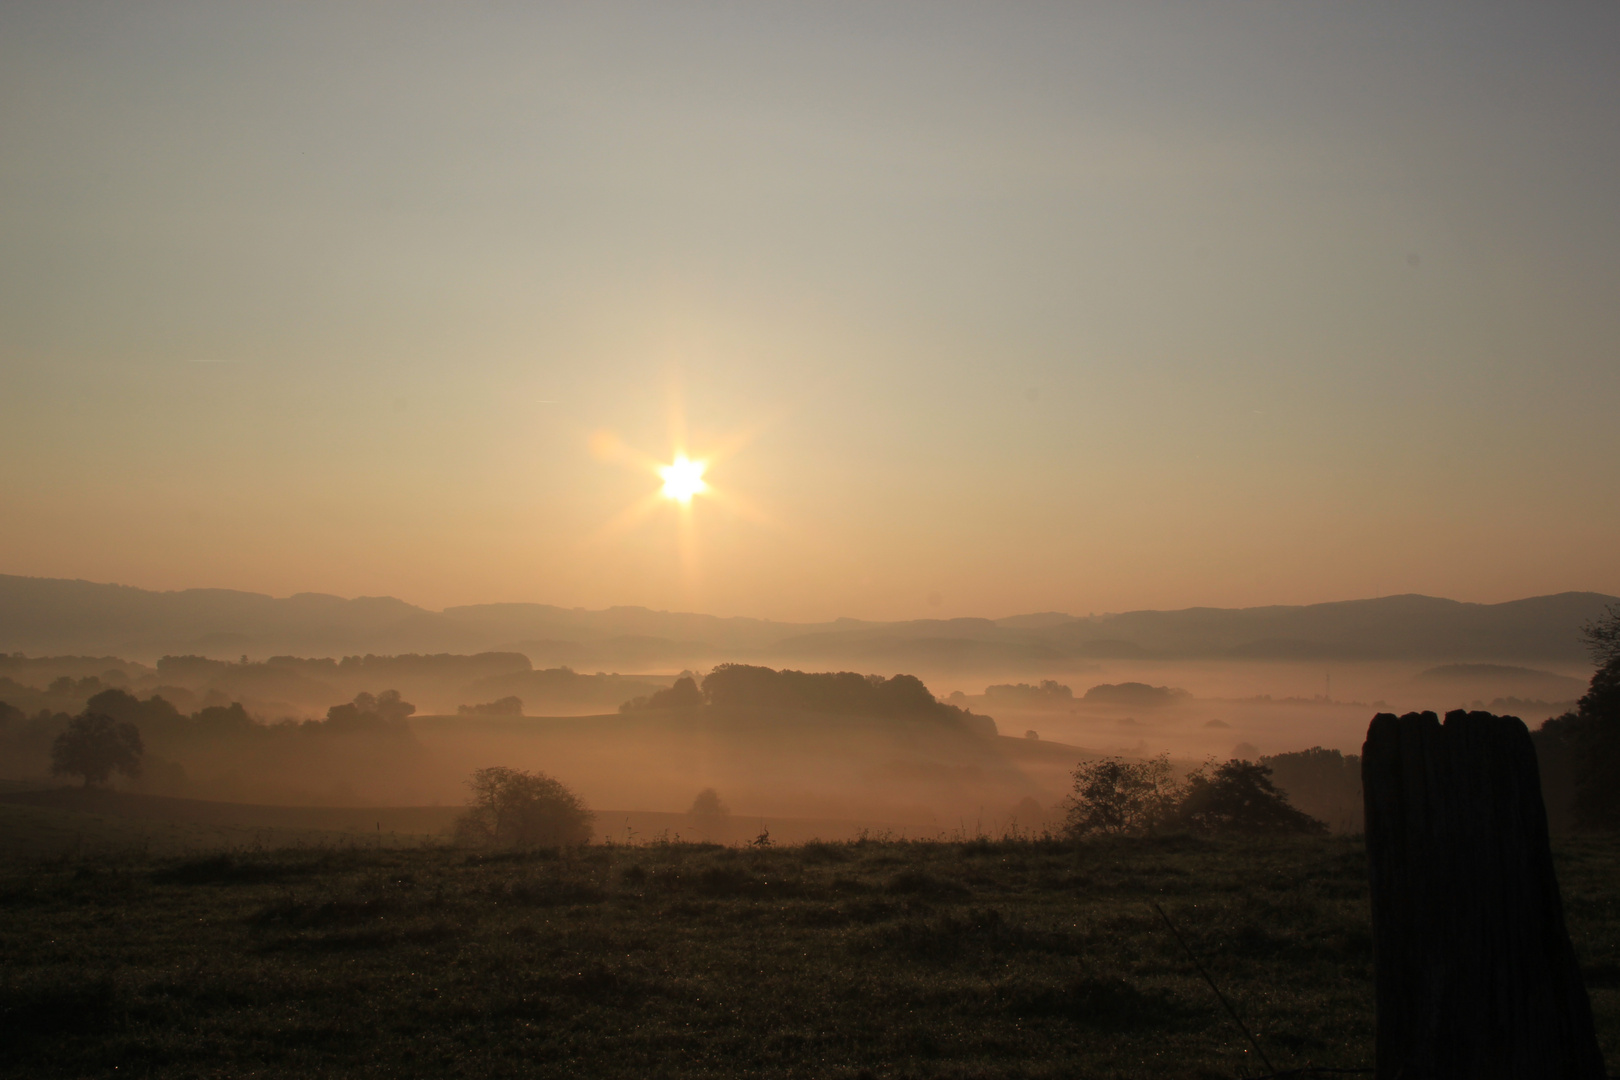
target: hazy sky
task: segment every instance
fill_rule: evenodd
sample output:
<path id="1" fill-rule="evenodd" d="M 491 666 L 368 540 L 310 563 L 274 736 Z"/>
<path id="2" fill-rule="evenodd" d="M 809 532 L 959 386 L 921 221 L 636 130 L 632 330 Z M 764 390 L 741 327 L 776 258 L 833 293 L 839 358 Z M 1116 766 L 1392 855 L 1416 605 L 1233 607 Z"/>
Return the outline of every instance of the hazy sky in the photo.
<path id="1" fill-rule="evenodd" d="M 503 600 L 654 606 L 805 620 L 1310 602 L 1413 591 L 1487 602 L 1574 588 L 1620 593 L 1620 5 L 1300 3 L 1076 4 L 93 4 L 8 0 L 0 20 L 0 572 L 183 587 L 394 595 L 429 606 Z M 659 488 L 657 476 L 600 450 L 607 437 L 668 460 L 677 405 L 694 451 L 732 445 L 707 476 L 731 501 L 697 497 L 685 541 L 673 502 L 628 525 L 604 527 Z"/>

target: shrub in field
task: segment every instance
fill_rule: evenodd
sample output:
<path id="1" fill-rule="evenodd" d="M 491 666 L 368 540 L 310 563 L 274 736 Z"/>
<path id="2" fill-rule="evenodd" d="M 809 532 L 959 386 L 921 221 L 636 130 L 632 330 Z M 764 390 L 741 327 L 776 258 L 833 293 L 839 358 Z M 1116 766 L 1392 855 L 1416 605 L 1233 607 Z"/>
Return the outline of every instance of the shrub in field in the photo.
<path id="1" fill-rule="evenodd" d="M 498 767 L 477 770 L 468 782 L 472 793 L 467 810 L 456 822 L 457 838 L 470 842 L 522 847 L 575 845 L 590 842 L 594 816 L 575 793 L 546 774 Z"/>
<path id="2" fill-rule="evenodd" d="M 1079 765 L 1074 772 L 1074 789 L 1066 804 L 1065 833 L 1072 838 L 1081 838 L 1097 834 L 1114 835 L 1144 832 L 1170 817 L 1181 795 L 1166 754 L 1146 761 L 1132 762 L 1116 756 Z"/>
<path id="3" fill-rule="evenodd" d="M 52 773 L 82 776 L 86 787 L 104 784 L 115 771 L 129 777 L 139 776 L 144 748 L 139 731 L 134 724 L 97 713 L 87 713 L 73 719 L 65 730 L 54 739 L 51 751 Z"/>

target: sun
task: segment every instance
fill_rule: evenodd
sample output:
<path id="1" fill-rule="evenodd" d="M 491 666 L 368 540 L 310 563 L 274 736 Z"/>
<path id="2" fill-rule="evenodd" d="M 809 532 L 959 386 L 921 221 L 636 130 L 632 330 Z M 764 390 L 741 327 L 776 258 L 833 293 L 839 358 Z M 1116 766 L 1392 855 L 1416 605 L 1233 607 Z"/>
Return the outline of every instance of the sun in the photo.
<path id="1" fill-rule="evenodd" d="M 660 467 L 658 471 L 664 482 L 662 493 L 665 497 L 682 503 L 689 503 L 694 496 L 707 490 L 707 485 L 703 479 L 706 463 L 701 461 L 692 461 L 684 455 L 677 455 L 670 465 Z"/>

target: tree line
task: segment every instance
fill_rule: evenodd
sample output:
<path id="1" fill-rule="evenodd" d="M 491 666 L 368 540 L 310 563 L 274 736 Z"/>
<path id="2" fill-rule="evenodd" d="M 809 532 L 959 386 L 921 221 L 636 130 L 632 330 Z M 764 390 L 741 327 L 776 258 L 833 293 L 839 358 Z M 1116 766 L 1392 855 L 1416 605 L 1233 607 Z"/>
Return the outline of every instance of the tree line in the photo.
<path id="1" fill-rule="evenodd" d="M 1576 710 L 1546 721 L 1533 736 L 1541 762 L 1544 788 L 1568 788 L 1567 805 L 1559 805 L 1549 796 L 1549 814 L 1567 813 L 1571 827 L 1587 830 L 1620 828 L 1620 606 L 1610 605 L 1603 616 L 1584 625 L 1582 635 L 1589 654 L 1597 668 Z"/>
<path id="2" fill-rule="evenodd" d="M 172 755 L 192 760 L 200 754 L 228 763 L 227 771 L 246 765 L 258 776 L 329 766 L 337 769 L 357 755 L 394 762 L 417 746 L 406 721 L 416 708 L 393 689 L 377 694 L 361 693 L 349 702 L 329 707 L 323 720 L 258 722 L 241 704 L 211 705 L 185 715 L 159 694 L 143 700 L 121 689 L 106 689 L 92 696 L 77 715 L 42 710 L 31 717 L 5 702 L 0 702 L 0 750 L 11 767 L 79 778 L 87 787 L 105 785 L 117 774 L 134 780 L 148 774 L 158 791 L 188 786 L 186 770 Z"/>
<path id="3" fill-rule="evenodd" d="M 814 673 L 730 663 L 717 666 L 699 682 L 691 675 L 682 675 L 672 687 L 623 703 L 620 712 L 662 709 L 688 709 L 706 706 L 731 711 L 788 711 L 885 718 L 927 718 L 956 723 L 973 730 L 995 734 L 993 721 L 963 708 L 938 701 L 921 680 L 907 673 L 888 677 L 847 672 Z"/>
<path id="4" fill-rule="evenodd" d="M 1185 777 L 1178 777 L 1165 754 L 1142 762 L 1113 757 L 1081 764 L 1073 773 L 1074 788 L 1066 804 L 1064 834 L 1074 840 L 1100 835 L 1138 835 L 1166 829 L 1261 834 L 1323 835 L 1328 831 L 1326 824 L 1294 807 L 1271 780 L 1272 768 L 1260 763 L 1235 759 L 1222 764 L 1208 763 Z"/>

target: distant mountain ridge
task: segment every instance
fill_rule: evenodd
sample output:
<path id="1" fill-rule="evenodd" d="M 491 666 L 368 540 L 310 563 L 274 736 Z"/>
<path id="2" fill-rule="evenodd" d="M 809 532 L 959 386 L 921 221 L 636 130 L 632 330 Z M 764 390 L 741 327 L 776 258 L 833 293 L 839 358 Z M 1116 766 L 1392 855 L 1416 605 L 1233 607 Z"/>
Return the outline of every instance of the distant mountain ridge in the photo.
<path id="1" fill-rule="evenodd" d="M 1233 609 L 1199 608 L 1079 617 L 1050 612 L 997 619 L 967 618 L 880 623 L 849 619 L 810 624 L 620 607 L 592 611 L 522 603 L 458 606 L 436 612 L 389 597 L 344 598 L 307 592 L 284 598 L 231 590 L 197 589 L 162 592 L 85 581 L 0 575 L 0 651 L 113 655 L 142 659 L 194 653 L 222 658 L 455 652 L 503 649 L 526 652 L 537 664 L 610 665 L 651 670 L 735 659 L 871 667 L 1039 669 L 1085 658 L 1400 660 L 1475 662 L 1514 660 L 1573 663 L 1585 660 L 1579 629 L 1620 599 L 1600 593 L 1572 592 L 1495 604 L 1475 604 L 1416 595 L 1305 605 Z"/>

